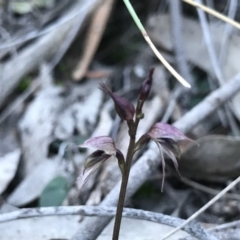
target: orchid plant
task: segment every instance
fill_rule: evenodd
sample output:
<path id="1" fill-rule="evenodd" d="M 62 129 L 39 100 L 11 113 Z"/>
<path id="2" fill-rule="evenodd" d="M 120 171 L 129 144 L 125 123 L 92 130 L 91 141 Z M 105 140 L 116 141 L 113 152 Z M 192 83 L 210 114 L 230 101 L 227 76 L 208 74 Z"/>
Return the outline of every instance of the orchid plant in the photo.
<path id="1" fill-rule="evenodd" d="M 81 177 L 80 176 L 82 186 L 86 183 L 90 176 L 107 160 L 113 156 L 117 161 L 122 174 L 122 179 L 114 227 L 113 236 L 112 240 L 118 240 L 125 198 L 129 175 L 132 163 L 132 160 L 135 152 L 143 147 L 150 140 L 154 141 L 158 147 L 160 154 L 162 165 L 163 176 L 162 181 L 162 189 L 163 189 L 165 174 L 165 163 L 164 154 L 173 161 L 175 168 L 178 173 L 178 160 L 180 156 L 179 141 L 191 140 L 174 127 L 168 124 L 159 122 L 152 126 L 149 132 L 140 137 L 138 141 L 136 141 L 136 134 L 140 120 L 144 118 L 144 115 L 142 111 L 143 105 L 148 97 L 152 84 L 152 78 L 154 70 L 152 67 L 145 81 L 143 82 L 139 92 L 138 100 L 136 108 L 126 99 L 113 93 L 109 87 L 104 83 L 100 84 L 99 88 L 112 98 L 115 105 L 115 109 L 121 120 L 126 121 L 128 126 L 130 139 L 126 157 L 124 157 L 121 151 L 116 148 L 114 140 L 108 136 L 94 137 L 87 140 L 81 145 L 78 147 L 85 148 L 95 148 L 96 150 L 87 157 Z"/>

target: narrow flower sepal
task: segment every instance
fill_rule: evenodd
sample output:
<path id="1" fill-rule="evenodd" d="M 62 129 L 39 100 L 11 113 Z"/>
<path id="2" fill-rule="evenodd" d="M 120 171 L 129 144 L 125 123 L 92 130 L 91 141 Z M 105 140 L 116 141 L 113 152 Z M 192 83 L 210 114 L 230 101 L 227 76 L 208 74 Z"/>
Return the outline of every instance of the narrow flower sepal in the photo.
<path id="1" fill-rule="evenodd" d="M 128 100 L 124 98 L 119 96 L 111 91 L 107 86 L 105 83 L 101 83 L 99 87 L 99 88 L 110 96 L 114 102 L 115 106 L 115 109 L 120 118 L 123 120 L 129 121 L 132 120 L 135 114 L 135 109 L 133 105 Z"/>

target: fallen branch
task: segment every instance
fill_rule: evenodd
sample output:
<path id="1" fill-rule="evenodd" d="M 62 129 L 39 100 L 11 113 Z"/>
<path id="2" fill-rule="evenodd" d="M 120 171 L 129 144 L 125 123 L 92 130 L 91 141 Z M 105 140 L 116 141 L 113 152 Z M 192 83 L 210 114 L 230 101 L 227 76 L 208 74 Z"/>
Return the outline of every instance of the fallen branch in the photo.
<path id="1" fill-rule="evenodd" d="M 63 206 L 59 207 L 50 207 L 34 208 L 30 208 L 22 209 L 8 213 L 0 214 L 0 223 L 14 220 L 35 217 L 58 216 L 73 215 L 96 216 L 107 217 L 105 216 L 112 217 L 115 215 L 116 209 L 115 207 L 109 207 L 87 206 Z M 184 222 L 184 220 L 159 213 L 135 209 L 128 208 L 124 208 L 123 215 L 125 217 L 137 219 L 147 220 L 153 222 L 159 223 L 175 227 Z M 205 231 L 197 222 L 192 222 L 191 225 L 185 227 L 184 230 L 195 237 L 201 240 L 205 240 L 209 239 L 210 234 Z"/>
<path id="2" fill-rule="evenodd" d="M 205 118 L 212 113 L 222 104 L 228 100 L 236 94 L 240 89 L 240 73 L 236 76 L 229 82 L 222 87 L 212 93 L 190 111 L 184 115 L 181 119 L 174 123 L 175 128 L 176 127 L 184 133 L 186 133 L 199 123 Z M 145 152 L 133 166 L 131 170 L 129 180 L 127 192 L 126 199 L 129 199 L 141 186 L 151 175 L 154 169 L 159 165 L 158 152 L 155 145 L 150 145 L 149 149 Z M 95 217 L 90 219 L 85 219 L 80 225 L 78 232 L 73 236 L 72 240 L 90 239 L 96 239 L 99 234 L 103 229 L 109 222 L 112 218 L 101 218 Z M 120 186 L 120 182 L 119 182 L 106 197 L 101 204 L 101 206 L 116 206 L 118 199 L 118 195 Z"/>

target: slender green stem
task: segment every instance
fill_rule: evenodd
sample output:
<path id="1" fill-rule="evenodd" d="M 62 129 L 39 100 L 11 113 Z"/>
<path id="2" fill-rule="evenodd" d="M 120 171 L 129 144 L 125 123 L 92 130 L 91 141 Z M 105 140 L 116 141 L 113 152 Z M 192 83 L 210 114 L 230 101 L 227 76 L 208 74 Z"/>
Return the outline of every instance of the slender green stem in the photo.
<path id="1" fill-rule="evenodd" d="M 145 29 L 137 15 L 130 2 L 128 1 L 130 0 L 123 0 L 123 1 L 125 4 L 127 8 L 135 23 L 139 29 L 142 33 L 145 32 L 146 32 Z"/>

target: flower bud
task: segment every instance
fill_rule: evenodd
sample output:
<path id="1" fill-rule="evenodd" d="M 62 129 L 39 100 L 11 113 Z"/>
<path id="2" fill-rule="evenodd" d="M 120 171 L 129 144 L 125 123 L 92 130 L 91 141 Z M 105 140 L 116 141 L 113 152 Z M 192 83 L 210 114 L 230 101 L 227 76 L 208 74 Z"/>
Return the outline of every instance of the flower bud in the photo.
<path id="1" fill-rule="evenodd" d="M 115 105 L 115 109 L 117 113 L 122 120 L 124 120 L 128 121 L 133 119 L 135 113 L 135 109 L 133 105 L 126 99 L 115 94 L 107 87 L 105 83 L 101 83 L 99 88 L 110 96 L 113 100 Z"/>
<path id="2" fill-rule="evenodd" d="M 151 89 L 152 83 L 152 77 L 154 70 L 154 68 L 150 68 L 148 77 L 146 79 L 142 84 L 140 91 L 139 98 L 139 100 L 145 101 L 147 98 Z"/>

